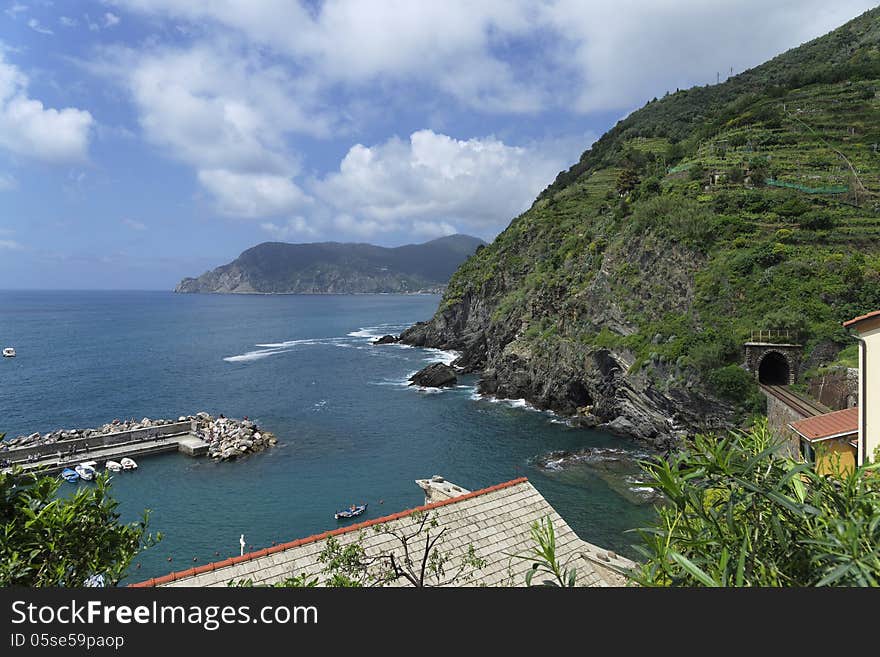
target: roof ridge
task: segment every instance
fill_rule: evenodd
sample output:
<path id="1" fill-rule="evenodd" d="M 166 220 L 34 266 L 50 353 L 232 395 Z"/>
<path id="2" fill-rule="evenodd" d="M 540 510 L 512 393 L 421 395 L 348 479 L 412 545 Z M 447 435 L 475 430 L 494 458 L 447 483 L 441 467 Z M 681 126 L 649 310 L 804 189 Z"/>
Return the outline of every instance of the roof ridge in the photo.
<path id="1" fill-rule="evenodd" d="M 802 437 L 810 441 L 824 440 L 851 434 L 858 431 L 858 421 L 859 407 L 855 406 L 811 417 L 788 423 L 788 427 Z"/>
<path id="2" fill-rule="evenodd" d="M 273 554 L 328 538 L 342 535 L 409 516 L 417 512 L 427 511 L 528 482 L 528 477 L 520 477 L 515 479 L 461 495 L 436 502 L 416 507 L 378 518 L 369 520 L 349 526 L 327 531 L 255 551 L 200 566 L 173 572 L 158 578 L 153 578 L 128 585 L 128 587 L 137 588 L 153 587 L 212 571 Z"/>
<path id="3" fill-rule="evenodd" d="M 843 327 L 849 327 L 868 319 L 880 316 L 880 310 L 877 310 L 857 317 L 847 321 L 843 322 Z"/>

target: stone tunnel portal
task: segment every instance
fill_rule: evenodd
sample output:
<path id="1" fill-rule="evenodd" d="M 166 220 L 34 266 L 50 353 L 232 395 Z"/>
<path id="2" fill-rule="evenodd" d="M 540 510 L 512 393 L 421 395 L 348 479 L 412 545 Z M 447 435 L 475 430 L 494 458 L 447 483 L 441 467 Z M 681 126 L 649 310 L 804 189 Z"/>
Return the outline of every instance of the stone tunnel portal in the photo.
<path id="1" fill-rule="evenodd" d="M 791 371 L 788 359 L 782 353 L 775 351 L 768 351 L 761 360 L 758 371 L 758 379 L 760 383 L 768 385 L 788 385 L 791 379 Z"/>

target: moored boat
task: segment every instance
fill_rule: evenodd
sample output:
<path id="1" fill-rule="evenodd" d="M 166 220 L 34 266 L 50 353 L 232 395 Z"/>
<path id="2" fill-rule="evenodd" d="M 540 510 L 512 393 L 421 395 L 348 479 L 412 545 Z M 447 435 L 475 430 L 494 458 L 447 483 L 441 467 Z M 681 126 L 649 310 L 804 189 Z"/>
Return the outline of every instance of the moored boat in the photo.
<path id="1" fill-rule="evenodd" d="M 80 478 L 86 481 L 90 481 L 94 479 L 96 475 L 96 471 L 95 468 L 96 462 L 92 461 L 81 463 L 74 468 L 75 472 L 79 475 Z"/>
<path id="2" fill-rule="evenodd" d="M 2 355 L 5 357 L 12 358 L 10 357 L 15 357 L 16 355 L 15 349 L 11 347 L 7 347 L 3 349 Z"/>
<path id="3" fill-rule="evenodd" d="M 80 475 L 74 470 L 69 468 L 65 468 L 61 473 L 61 477 L 67 481 L 73 483 L 77 482 L 80 478 Z"/>
<path id="4" fill-rule="evenodd" d="M 108 460 L 105 464 L 105 469 L 112 472 L 120 472 L 123 468 L 122 464 L 116 461 Z"/>
<path id="5" fill-rule="evenodd" d="M 137 463 L 132 459 L 128 457 L 125 457 L 120 460 L 120 464 L 123 470 L 134 470 L 138 468 Z"/>
<path id="6" fill-rule="evenodd" d="M 346 519 L 358 516 L 362 514 L 366 511 L 368 504 L 358 505 L 353 505 L 345 509 L 335 512 L 335 519 L 339 520 Z"/>

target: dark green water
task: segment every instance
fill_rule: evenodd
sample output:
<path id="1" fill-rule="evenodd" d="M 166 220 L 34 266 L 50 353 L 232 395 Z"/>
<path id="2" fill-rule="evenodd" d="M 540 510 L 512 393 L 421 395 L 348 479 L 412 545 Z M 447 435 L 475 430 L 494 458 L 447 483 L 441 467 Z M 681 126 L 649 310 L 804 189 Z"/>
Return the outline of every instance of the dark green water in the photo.
<path id="1" fill-rule="evenodd" d="M 529 410 L 524 404 L 477 399 L 471 378 L 455 389 L 431 394 L 405 386 L 407 375 L 450 354 L 400 346 L 371 347 L 370 336 L 393 332 L 432 315 L 439 300 L 437 296 L 207 296 L 149 292 L 0 292 L 0 344 L 15 346 L 19 357 L 0 361 L 0 429 L 10 436 L 60 428 L 97 426 L 115 418 L 175 417 L 200 411 L 254 419 L 279 435 L 281 446 L 234 463 L 219 463 L 172 454 L 142 459 L 138 472 L 115 475 L 112 488 L 126 519 L 135 519 L 144 508 L 151 508 L 151 530 L 163 532 L 165 540 L 139 557 L 132 579 L 149 577 L 238 553 L 238 537 L 244 533 L 250 546 L 263 547 L 336 527 L 333 511 L 352 502 L 369 502 L 368 519 L 421 504 L 424 496 L 413 480 L 438 473 L 472 490 L 526 475 L 584 539 L 631 555 L 635 536 L 624 531 L 647 523 L 654 515 L 649 505 L 634 504 L 621 484 L 587 463 L 560 472 L 541 469 L 531 461 L 552 450 L 613 446 L 636 452 L 637 445 L 601 432 L 572 429 L 549 414 Z"/>

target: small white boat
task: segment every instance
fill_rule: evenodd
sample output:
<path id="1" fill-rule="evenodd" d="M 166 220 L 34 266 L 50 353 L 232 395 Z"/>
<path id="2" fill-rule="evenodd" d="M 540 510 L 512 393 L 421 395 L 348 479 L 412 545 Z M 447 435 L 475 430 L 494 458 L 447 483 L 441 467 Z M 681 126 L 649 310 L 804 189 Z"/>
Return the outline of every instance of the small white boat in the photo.
<path id="1" fill-rule="evenodd" d="M 15 349 L 11 347 L 7 347 L 3 349 L 2 354 L 3 356 L 8 358 L 15 357 L 16 355 Z"/>
<path id="2" fill-rule="evenodd" d="M 112 472 L 120 472 L 123 468 L 122 464 L 116 461 L 108 460 L 105 464 L 105 469 Z"/>
<path id="3" fill-rule="evenodd" d="M 132 459 L 128 457 L 125 457 L 121 459 L 120 463 L 123 470 L 134 470 L 138 468 L 137 463 Z"/>
<path id="4" fill-rule="evenodd" d="M 79 475 L 80 479 L 87 481 L 91 481 L 95 478 L 96 472 L 94 467 L 95 461 L 81 463 L 74 468 L 75 472 Z"/>

